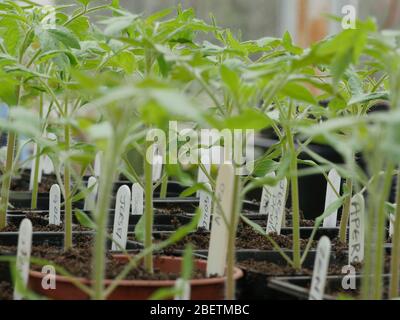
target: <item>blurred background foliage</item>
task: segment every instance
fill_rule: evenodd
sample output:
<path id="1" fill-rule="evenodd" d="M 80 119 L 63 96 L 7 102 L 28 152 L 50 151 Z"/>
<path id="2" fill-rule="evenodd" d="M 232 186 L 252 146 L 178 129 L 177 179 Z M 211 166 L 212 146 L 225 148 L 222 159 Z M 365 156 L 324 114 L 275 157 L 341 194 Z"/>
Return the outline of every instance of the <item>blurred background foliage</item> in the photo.
<path id="1" fill-rule="evenodd" d="M 357 18 L 362 19 L 372 16 L 376 19 L 381 29 L 388 28 L 398 28 L 400 24 L 400 0 L 278 0 L 159 0 L 120 0 L 121 5 L 135 13 L 143 13 L 148 14 L 167 7 L 171 7 L 180 4 L 184 7 L 193 7 L 196 11 L 199 18 L 208 19 L 211 11 L 216 18 L 219 25 L 229 28 L 236 34 L 242 33 L 243 39 L 255 39 L 267 36 L 281 37 L 285 31 L 289 31 L 297 42 L 304 46 L 308 45 L 329 33 L 337 33 L 338 24 L 330 22 L 322 14 L 327 13 L 340 15 L 342 7 L 347 4 L 351 4 L 357 7 Z M 54 3 L 64 5 L 71 4 L 75 0 L 37 0 L 36 2 L 48 4 Z M 110 0 L 95 0 L 96 4 L 100 4 L 110 2 Z"/>

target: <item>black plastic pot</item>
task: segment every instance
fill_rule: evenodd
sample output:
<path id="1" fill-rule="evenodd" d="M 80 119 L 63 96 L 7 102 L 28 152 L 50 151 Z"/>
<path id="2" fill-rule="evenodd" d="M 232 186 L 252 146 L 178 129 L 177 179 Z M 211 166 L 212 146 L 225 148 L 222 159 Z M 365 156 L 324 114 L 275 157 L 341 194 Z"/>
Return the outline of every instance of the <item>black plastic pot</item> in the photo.
<path id="1" fill-rule="evenodd" d="M 277 276 L 273 274 L 268 274 L 252 270 L 240 263 L 249 260 L 269 262 L 279 265 L 284 265 L 287 263 L 278 252 L 272 251 L 263 251 L 259 252 L 255 251 L 238 251 L 236 255 L 237 266 L 244 271 L 244 277 L 238 281 L 238 299 L 253 300 L 267 300 L 276 299 L 280 292 L 268 286 L 269 282 Z M 310 251 L 302 266 L 308 268 L 312 268 L 315 257 L 315 251 Z M 290 255 L 293 252 L 285 252 Z"/>
<path id="2" fill-rule="evenodd" d="M 275 299 L 286 300 L 309 300 L 309 289 L 311 285 L 312 277 L 280 277 L 269 280 L 268 287 L 276 293 Z M 356 298 L 357 292 L 351 289 L 344 290 L 342 286 L 343 276 L 327 276 L 325 293 L 323 297 L 324 300 L 338 300 L 338 294 L 340 291 L 340 295 L 346 296 L 353 299 Z M 356 290 L 361 287 L 361 276 L 355 276 L 356 282 Z M 384 280 L 387 284 L 390 278 L 390 275 L 384 275 Z"/>
<path id="3" fill-rule="evenodd" d="M 32 245 L 35 246 L 45 245 L 58 247 L 62 247 L 64 243 L 64 239 L 65 235 L 64 232 L 32 232 Z M 12 247 L 17 246 L 19 232 L 0 232 L 0 246 Z M 85 238 L 86 241 L 88 237 L 94 237 L 94 232 L 88 231 L 86 232 L 73 232 L 73 240 L 78 242 L 81 238 Z M 126 248 L 128 250 L 135 250 L 143 248 L 138 242 L 128 241 Z M 107 242 L 107 247 L 110 248 L 111 246 L 111 242 L 109 239 Z"/>

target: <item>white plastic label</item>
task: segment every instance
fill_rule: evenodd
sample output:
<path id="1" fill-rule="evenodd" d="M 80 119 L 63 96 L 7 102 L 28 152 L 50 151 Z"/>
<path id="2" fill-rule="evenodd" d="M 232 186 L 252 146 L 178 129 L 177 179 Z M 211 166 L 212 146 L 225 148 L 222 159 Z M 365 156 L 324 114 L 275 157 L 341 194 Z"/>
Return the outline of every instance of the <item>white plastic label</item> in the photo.
<path id="1" fill-rule="evenodd" d="M 36 157 L 34 157 L 31 162 L 30 180 L 29 187 L 29 191 L 32 191 L 33 189 L 34 179 L 35 169 Z M 42 157 L 39 157 L 39 163 L 38 178 L 38 182 L 41 182 L 43 168 Z M 34 153 L 32 154 L 36 155 L 38 151 L 38 146 L 35 142 L 34 147 Z"/>
<path id="2" fill-rule="evenodd" d="M 338 199 L 338 195 L 340 192 L 341 178 L 338 173 L 335 169 L 331 169 L 328 175 L 328 178 L 331 183 L 327 182 L 327 186 L 325 202 L 325 209 L 331 204 Z M 323 222 L 323 227 L 328 228 L 333 228 L 337 226 L 337 210 L 335 210 L 332 214 L 325 218 Z"/>
<path id="3" fill-rule="evenodd" d="M 216 275 L 220 276 L 224 275 L 227 255 L 228 235 L 229 224 L 232 222 L 233 209 L 234 193 L 234 185 L 235 181 L 234 172 L 234 167 L 230 164 L 222 164 L 220 167 L 216 183 L 216 198 L 220 202 L 214 204 L 213 215 L 209 248 L 207 270 L 207 276 Z"/>
<path id="4" fill-rule="evenodd" d="M 16 265 L 17 275 L 21 281 L 21 285 L 26 287 L 28 281 L 30 265 L 31 250 L 32 244 L 32 222 L 28 219 L 24 219 L 21 223 L 19 229 L 18 245 L 17 250 Z M 14 289 L 14 300 L 19 300 L 23 299 L 23 295 L 19 291 L 17 285 Z"/>
<path id="5" fill-rule="evenodd" d="M 357 194 L 352 197 L 351 203 L 349 223 L 349 264 L 355 263 L 359 263 L 363 262 L 364 256 L 364 245 L 365 223 L 364 225 L 365 216 L 364 218 L 365 204 L 364 198 L 361 194 Z"/>
<path id="6" fill-rule="evenodd" d="M 212 205 L 212 198 L 211 194 L 203 190 L 200 190 L 199 199 L 199 207 L 201 211 L 201 217 L 198 223 L 198 228 L 203 228 L 207 230 L 210 230 L 210 221 Z M 206 183 L 205 186 L 209 191 L 212 191 L 210 183 Z"/>
<path id="7" fill-rule="evenodd" d="M 190 300 L 191 293 L 191 289 L 190 284 L 189 282 L 181 278 L 178 278 L 175 283 L 175 288 L 179 293 L 176 294 L 174 298 L 174 300 Z"/>
<path id="8" fill-rule="evenodd" d="M 153 162 L 152 181 L 155 182 L 161 179 L 162 170 L 163 158 L 161 155 L 154 155 Z"/>
<path id="9" fill-rule="evenodd" d="M 266 232 L 267 234 L 274 233 L 280 234 L 282 225 L 283 218 L 285 211 L 286 198 L 287 184 L 287 180 L 286 178 L 279 181 L 277 185 L 273 187 L 272 194 L 269 202 L 267 207 L 268 217 Z"/>
<path id="10" fill-rule="evenodd" d="M 389 219 L 389 237 L 392 237 L 394 232 L 394 228 L 395 216 L 394 214 L 390 214 Z"/>
<path id="11" fill-rule="evenodd" d="M 132 215 L 143 215 L 144 211 L 144 204 L 143 206 L 144 200 L 144 191 L 140 184 L 135 182 L 132 186 Z"/>
<path id="12" fill-rule="evenodd" d="M 320 238 L 318 243 L 316 255 L 314 265 L 313 273 L 311 285 L 309 296 L 309 300 L 322 300 L 324 295 L 326 280 L 328 269 L 330 257 L 331 247 L 331 243 L 328 237 L 324 236 Z"/>
<path id="13" fill-rule="evenodd" d="M 101 156 L 102 156 L 101 152 L 98 152 L 95 157 L 94 168 L 94 174 L 96 177 L 100 177 L 101 173 Z"/>
<path id="14" fill-rule="evenodd" d="M 268 185 L 264 185 L 262 191 L 261 201 L 260 203 L 259 214 L 264 214 L 264 215 L 268 214 L 268 207 L 270 200 L 272 196 L 273 189 L 272 187 Z M 267 174 L 266 177 L 275 177 L 275 173 L 273 172 Z"/>
<path id="15" fill-rule="evenodd" d="M 131 193 L 130 188 L 126 185 L 122 185 L 119 189 L 117 193 L 116 200 L 115 214 L 114 219 L 113 236 L 112 251 L 123 249 L 125 249 L 127 240 L 128 227 L 130 206 L 131 197 Z"/>
<path id="16" fill-rule="evenodd" d="M 86 195 L 84 203 L 84 210 L 91 211 L 89 210 L 94 210 L 96 205 L 96 201 L 98 189 L 97 179 L 95 177 L 91 176 L 90 178 L 89 176 L 87 187 L 89 189 L 91 189 L 87 195 Z"/>
<path id="17" fill-rule="evenodd" d="M 57 225 L 57 226 L 61 224 L 60 212 L 61 202 L 61 195 L 60 188 L 58 184 L 53 184 L 50 190 L 49 199 L 49 224 L 52 225 Z"/>

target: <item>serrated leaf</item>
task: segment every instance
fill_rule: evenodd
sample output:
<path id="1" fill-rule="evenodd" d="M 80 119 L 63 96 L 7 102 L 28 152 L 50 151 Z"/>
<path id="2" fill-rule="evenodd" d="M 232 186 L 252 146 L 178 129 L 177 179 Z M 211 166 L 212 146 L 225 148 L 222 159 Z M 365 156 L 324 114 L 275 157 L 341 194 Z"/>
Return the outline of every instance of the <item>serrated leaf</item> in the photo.
<path id="1" fill-rule="evenodd" d="M 49 34 L 63 44 L 68 48 L 80 49 L 80 46 L 79 41 L 71 31 L 63 27 L 58 26 L 57 28 L 53 29 L 49 29 L 47 30 L 48 34 Z"/>

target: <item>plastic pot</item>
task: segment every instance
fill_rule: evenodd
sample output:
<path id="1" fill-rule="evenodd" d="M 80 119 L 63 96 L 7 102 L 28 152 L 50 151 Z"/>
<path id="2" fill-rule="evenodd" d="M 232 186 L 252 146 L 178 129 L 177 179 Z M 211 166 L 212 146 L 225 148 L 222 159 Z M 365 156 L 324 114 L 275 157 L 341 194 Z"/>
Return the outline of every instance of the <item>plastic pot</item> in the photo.
<path id="1" fill-rule="evenodd" d="M 108 298 L 110 300 L 143 300 L 147 299 L 159 289 L 173 287 L 176 281 L 171 280 L 123 280 L 120 283 Z M 56 290 L 44 290 L 41 283 L 44 275 L 36 271 L 30 271 L 29 282 L 29 287 L 35 292 L 52 299 L 61 300 L 85 300 L 90 298 L 87 295 L 75 286 L 68 278 L 60 276 L 56 276 Z M 191 300 L 220 300 L 224 298 L 225 277 L 215 277 L 217 278 L 198 279 L 190 281 L 191 289 Z M 182 258 L 166 256 L 154 257 L 154 266 L 164 272 L 169 272 L 179 274 L 181 270 Z M 206 270 L 207 261 L 203 260 L 195 260 L 194 266 L 201 270 Z M 243 272 L 239 269 L 235 267 L 234 274 L 235 280 L 241 279 Z M 124 255 L 114 255 L 115 259 L 126 262 L 128 261 L 128 257 Z M 88 279 L 78 278 L 80 282 L 86 285 L 90 285 L 92 281 Z M 105 280 L 105 286 L 111 284 L 113 280 Z"/>

